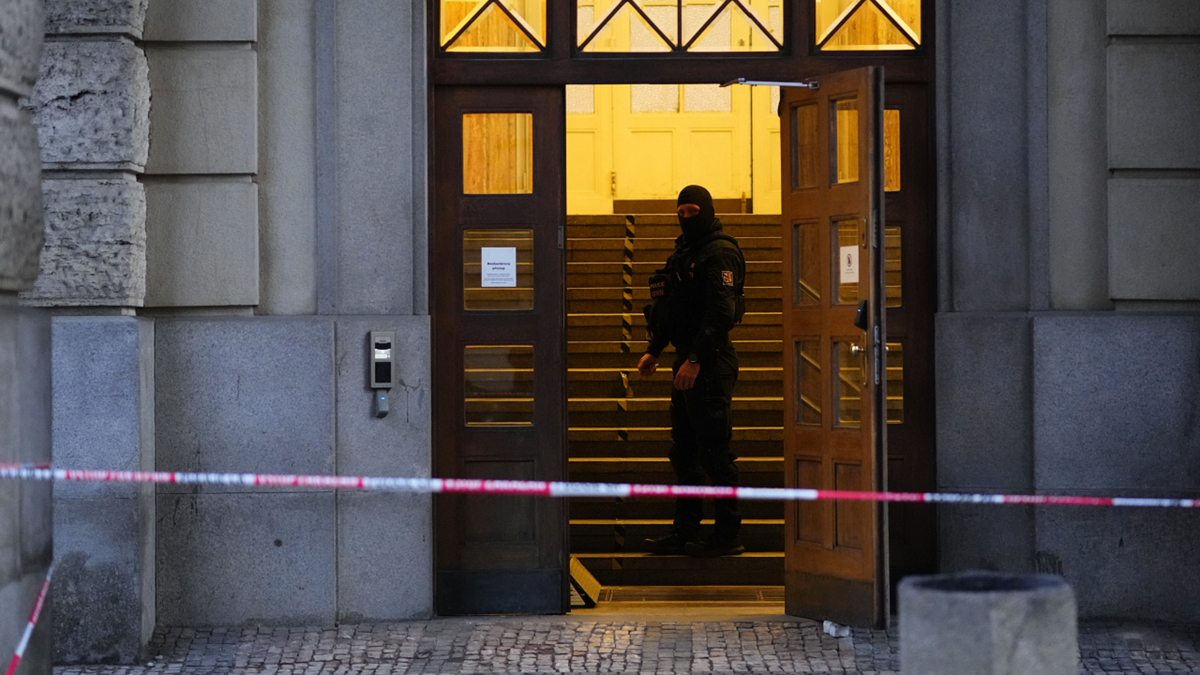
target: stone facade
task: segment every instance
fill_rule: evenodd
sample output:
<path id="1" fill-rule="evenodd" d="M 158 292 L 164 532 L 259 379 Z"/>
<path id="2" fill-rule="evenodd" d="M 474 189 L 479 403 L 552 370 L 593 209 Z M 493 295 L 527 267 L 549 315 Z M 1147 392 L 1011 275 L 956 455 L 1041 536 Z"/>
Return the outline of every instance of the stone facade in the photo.
<path id="1" fill-rule="evenodd" d="M 948 491 L 1199 497 L 1200 439 L 1191 402 L 1200 380 L 1200 268 L 1195 265 L 1200 132 L 1187 119 L 1200 103 L 1198 45 L 1178 37 L 1200 35 L 1199 17 L 1190 3 L 1081 0 L 985 3 L 945 0 L 938 5 L 938 20 L 948 38 L 939 53 L 941 248 L 939 313 L 936 326 L 938 485 Z M 939 510 L 942 567 L 946 572 L 974 568 L 1061 573 L 1075 588 L 1081 616 L 1197 621 L 1200 591 L 1190 580 L 1195 546 L 1185 534 L 1200 526 L 1200 514 L 1018 507 L 946 506 Z"/>
<path id="2" fill-rule="evenodd" d="M 28 148 L 15 159 L 0 155 L 0 180 L 22 185 L 0 201 L 0 234 L 0 291 L 26 291 L 26 303 L 54 307 L 56 460 L 87 466 L 428 476 L 432 453 L 428 243 L 426 3 L 378 0 L 50 0 L 40 85 L 28 49 L 8 53 L 28 32 L 0 32 L 0 142 Z M 1148 478 L 1195 477 L 1196 437 L 1183 402 L 1194 400 L 1200 282 L 1195 264 L 1197 134 L 1186 115 L 1196 109 L 1196 19 L 1187 1 L 938 0 L 939 306 L 936 329 L 939 487 L 944 490 L 1175 494 L 1195 485 Z M 160 489 L 60 493 L 59 550 L 72 591 L 55 604 L 63 660 L 134 660 L 155 623 L 332 622 L 421 617 L 432 613 L 432 516 L 428 497 L 306 492 Z M 1170 542 L 1196 524 L 1183 516 L 956 506 L 940 511 L 942 567 L 1061 571 L 1076 586 L 1081 612 L 1194 619 L 1196 587 L 1183 577 L 1195 552 L 1184 543 L 1156 557 L 1154 532 Z M 365 336 L 369 330 L 398 330 L 402 379 L 389 418 L 372 418 L 365 378 Z M 47 238 L 29 230 L 42 208 L 28 184 L 32 159 L 28 115 L 14 105 L 23 96 L 41 132 Z M 5 26 L 29 20 L 23 0 L 0 10 Z M 94 634 L 101 611 L 120 618 Z M 30 290 L 39 248 L 41 275 Z"/>
<path id="3" fill-rule="evenodd" d="M 41 141 L 42 168 L 48 172 L 45 189 L 48 230 L 38 284 L 22 297 L 29 304 L 54 307 L 93 306 L 129 309 L 143 305 L 146 279 L 145 206 L 144 188 L 137 180 L 148 160 L 150 92 L 148 63 L 143 49 L 132 41 L 141 37 L 146 3 L 118 1 L 74 2 L 59 0 L 48 3 L 47 35 L 52 36 L 41 61 L 39 82 L 28 101 Z"/>
<path id="4" fill-rule="evenodd" d="M 0 146 L 6 150 L 0 161 L 0 182 L 5 188 L 0 194 L 0 291 L 14 291 L 28 287 L 38 275 L 39 257 L 43 241 L 42 222 L 42 196 L 39 182 L 40 168 L 37 158 L 38 144 L 36 132 L 27 113 L 17 108 L 12 99 L 0 100 Z"/>
<path id="5" fill-rule="evenodd" d="M 101 34 L 110 33 L 130 36 L 136 39 L 141 37 L 147 10 L 147 0 L 46 0 L 46 29 L 48 33 L 56 35 L 75 34 Z"/>
<path id="6" fill-rule="evenodd" d="M 31 302 L 71 306 L 137 306 L 145 295 L 146 235 L 144 225 L 146 207 L 144 187 L 129 174 L 117 174 L 103 179 L 81 179 L 61 178 L 59 173 L 44 180 L 46 243 L 37 284 L 25 297 Z"/>
<path id="7" fill-rule="evenodd" d="M 37 134 L 28 111 L 18 108 L 18 99 L 29 96 L 37 76 L 37 66 L 42 48 L 43 9 L 40 0 L 18 0 L 0 5 L 0 464 L 46 464 L 51 459 L 49 316 L 39 310 L 18 306 L 17 292 L 29 289 L 36 279 L 43 238 L 42 201 Z M 53 558 L 51 484 L 41 482 L 8 480 L 0 482 L 0 644 L 16 645 L 21 638 Z M 22 662 L 22 672 L 43 675 L 51 673 L 51 622 L 40 621 Z"/>
<path id="8" fill-rule="evenodd" d="M 42 158 L 48 229 L 37 285 L 23 301 L 54 308 L 55 462 L 65 466 L 399 475 L 430 475 L 429 319 L 424 314 L 424 19 L 408 2 L 329 3 L 322 0 L 55 0 L 49 4 L 51 47 L 40 64 L 44 80 L 27 103 L 43 135 Z M 432 510 L 429 496 L 205 489 L 199 491 L 70 485 L 57 494 L 61 594 L 54 601 L 57 658 L 62 662 L 134 662 L 156 624 L 388 620 L 428 616 L 432 607 Z M 392 415 L 374 419 L 362 361 L 369 330 L 394 330 L 405 337 Z M 417 41 L 364 59 L 363 44 L 393 44 L 399 25 Z M 344 92 L 336 101 L 322 97 L 336 80 Z M 365 138 L 363 124 L 389 132 Z"/>

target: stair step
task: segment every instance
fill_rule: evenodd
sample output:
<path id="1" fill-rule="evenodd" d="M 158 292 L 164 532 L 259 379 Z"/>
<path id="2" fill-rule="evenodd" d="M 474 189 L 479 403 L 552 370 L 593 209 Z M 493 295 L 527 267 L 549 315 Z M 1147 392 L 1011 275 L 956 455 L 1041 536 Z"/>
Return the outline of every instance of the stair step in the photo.
<path id="1" fill-rule="evenodd" d="M 646 344 L 642 307 L 650 302 L 647 281 L 671 254 L 680 227 L 672 214 L 634 216 L 631 241 L 626 241 L 629 223 L 623 215 L 567 218 L 569 480 L 614 483 L 676 483 L 666 455 L 671 448 L 669 421 L 670 365 L 676 356 L 670 347 L 660 358 L 659 372 L 651 378 L 639 378 L 634 367 Z M 642 540 L 669 531 L 674 511 L 674 499 L 632 498 L 570 498 L 571 550 L 605 586 L 758 584 L 772 586 L 782 585 L 783 503 L 743 500 L 743 540 L 750 552 L 742 556 L 701 560 L 678 556 L 655 556 L 639 551 Z M 777 216 L 731 214 L 722 218 L 726 232 L 738 238 L 747 262 L 747 315 L 732 333 L 741 366 L 734 404 L 734 443 L 743 486 L 780 486 L 782 482 L 783 393 L 782 348 L 782 230 Z"/>
<path id="2" fill-rule="evenodd" d="M 612 313 L 567 313 L 567 325 L 571 327 L 594 326 L 621 326 L 626 312 L 614 312 Z M 782 326 L 782 314 L 778 312 L 747 312 L 744 316 L 741 324 L 738 324 L 735 330 L 748 326 Z M 634 326 L 645 326 L 644 314 L 639 309 L 629 313 Z"/>
<path id="3" fill-rule="evenodd" d="M 741 555 L 706 559 L 690 558 L 686 556 L 668 556 L 639 553 L 592 553 L 574 554 L 603 586 L 643 585 L 679 586 L 686 585 L 728 585 L 733 578 L 746 585 L 779 585 L 783 583 L 783 552 L 748 552 Z"/>
<path id="4" fill-rule="evenodd" d="M 568 432 L 569 443 L 581 441 L 616 441 L 620 440 L 647 441 L 670 441 L 670 427 L 654 426 L 652 427 L 569 427 Z M 735 426 L 733 430 L 733 443 L 745 440 L 766 440 L 783 441 L 783 426 L 752 427 Z"/>
<path id="5" fill-rule="evenodd" d="M 567 326 L 567 338 L 568 342 L 603 341 L 622 342 L 626 340 L 625 330 L 620 320 L 615 323 L 603 326 Z M 781 326 L 777 325 L 756 326 L 743 324 L 734 327 L 730 334 L 735 343 L 743 342 L 766 341 L 781 344 Z M 639 353 L 644 350 L 647 339 L 644 319 L 639 312 L 635 315 L 644 320 L 632 322 L 627 335 L 632 347 L 635 344 Z M 636 314 L 631 313 L 631 318 Z"/>
<path id="6" fill-rule="evenodd" d="M 630 353 L 622 351 L 622 341 L 567 341 L 568 354 L 613 354 Z M 782 340 L 734 340 L 733 344 L 740 357 L 743 352 L 768 352 L 778 354 L 782 347 Z"/>
<path id="7" fill-rule="evenodd" d="M 569 407 L 574 399 L 610 399 L 615 400 L 624 398 L 625 390 L 619 378 L 606 381 L 568 381 Z M 783 383 L 781 379 L 762 381 L 744 381 L 739 377 L 735 390 L 735 397 L 758 398 L 780 398 L 783 393 Z M 635 395 L 628 400 L 637 400 L 647 395 L 668 393 L 671 387 L 667 381 L 651 380 L 643 380 L 635 374 L 630 377 L 629 385 Z M 668 366 L 660 365 L 661 370 L 667 370 Z"/>
<path id="8" fill-rule="evenodd" d="M 613 441 L 578 441 L 572 444 L 570 449 L 571 457 L 583 458 L 604 457 L 665 457 L 670 448 L 670 441 Z M 740 455 L 766 457 L 782 457 L 782 441 L 737 441 L 733 449 Z"/>
<path id="9" fill-rule="evenodd" d="M 570 526 L 570 549 L 573 555 L 583 553 L 644 552 L 644 539 L 662 536 L 670 531 L 673 520 L 661 519 L 615 520 L 572 520 Z M 783 546 L 783 520 L 743 519 L 740 539 L 748 552 L 778 552 Z M 702 521 L 702 532 L 708 532 L 713 525 L 712 519 Z"/>
<path id="10" fill-rule="evenodd" d="M 666 404 L 660 410 L 601 411 L 569 411 L 568 416 L 569 428 L 619 427 L 626 425 L 637 428 L 642 428 L 657 424 L 670 424 Z M 762 426 L 781 425 L 783 421 L 781 403 L 773 409 L 763 406 L 756 409 L 735 408 L 735 422 L 749 426 Z"/>
<path id="11" fill-rule="evenodd" d="M 672 521 L 674 515 L 674 499 L 664 498 L 631 497 L 627 498 L 570 498 L 569 509 L 570 518 L 577 520 L 629 519 Z M 784 518 L 784 508 L 782 502 L 763 500 L 742 500 L 739 505 L 744 519 L 772 520 Z M 712 505 L 705 504 L 706 513 L 711 513 Z"/>

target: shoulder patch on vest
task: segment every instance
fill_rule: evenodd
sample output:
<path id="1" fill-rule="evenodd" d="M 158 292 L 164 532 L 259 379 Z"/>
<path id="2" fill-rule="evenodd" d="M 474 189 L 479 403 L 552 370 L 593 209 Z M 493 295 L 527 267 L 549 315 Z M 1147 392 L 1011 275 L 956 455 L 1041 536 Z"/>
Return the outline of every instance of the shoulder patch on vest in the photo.
<path id="1" fill-rule="evenodd" d="M 730 286 L 734 286 L 734 277 L 732 271 L 721 271 L 723 285 Z"/>

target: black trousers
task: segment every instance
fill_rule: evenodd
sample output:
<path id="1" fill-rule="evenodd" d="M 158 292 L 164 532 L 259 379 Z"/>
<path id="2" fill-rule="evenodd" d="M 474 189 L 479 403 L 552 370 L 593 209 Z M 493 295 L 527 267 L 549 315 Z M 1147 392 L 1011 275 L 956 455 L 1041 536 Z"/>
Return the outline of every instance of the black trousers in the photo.
<path id="1" fill-rule="evenodd" d="M 736 455 L 731 451 L 732 427 L 731 406 L 733 390 L 738 376 L 738 360 L 733 347 L 721 350 L 716 360 L 701 364 L 700 372 L 692 388 L 683 392 L 673 388 L 670 409 L 673 445 L 669 457 L 678 485 L 691 485 L 738 486 L 739 472 L 735 463 Z M 704 502 L 699 498 L 677 498 L 674 525 L 675 533 L 693 540 L 699 534 Z M 715 537 L 720 540 L 731 540 L 738 536 L 741 523 L 741 513 L 736 499 L 716 499 L 715 504 Z M 680 355 L 673 364 L 672 373 L 677 373 L 686 359 Z"/>

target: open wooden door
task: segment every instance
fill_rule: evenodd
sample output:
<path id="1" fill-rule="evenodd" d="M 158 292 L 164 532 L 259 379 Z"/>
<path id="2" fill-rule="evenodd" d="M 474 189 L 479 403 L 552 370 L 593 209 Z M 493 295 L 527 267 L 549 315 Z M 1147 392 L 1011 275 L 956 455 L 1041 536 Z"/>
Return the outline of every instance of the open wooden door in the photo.
<path id="1" fill-rule="evenodd" d="M 563 226 L 565 222 L 564 96 L 562 87 L 439 87 L 435 89 L 434 143 L 435 215 L 431 244 L 433 309 L 434 465 L 438 478 L 559 481 L 566 477 L 565 327 Z M 563 613 L 569 608 L 565 501 L 532 497 L 442 494 L 435 501 L 436 553 L 436 603 L 438 614 Z"/>
<path id="2" fill-rule="evenodd" d="M 819 77 L 816 89 L 784 87 L 781 106 L 783 237 L 783 302 L 785 409 L 784 473 L 786 487 L 843 490 L 884 490 L 886 485 L 884 353 L 883 195 L 882 168 L 883 71 L 872 67 Z M 787 614 L 859 626 L 884 625 L 889 617 L 886 509 L 870 502 L 790 502 L 785 510 L 785 589 Z M 855 326 L 863 302 L 861 324 Z"/>

